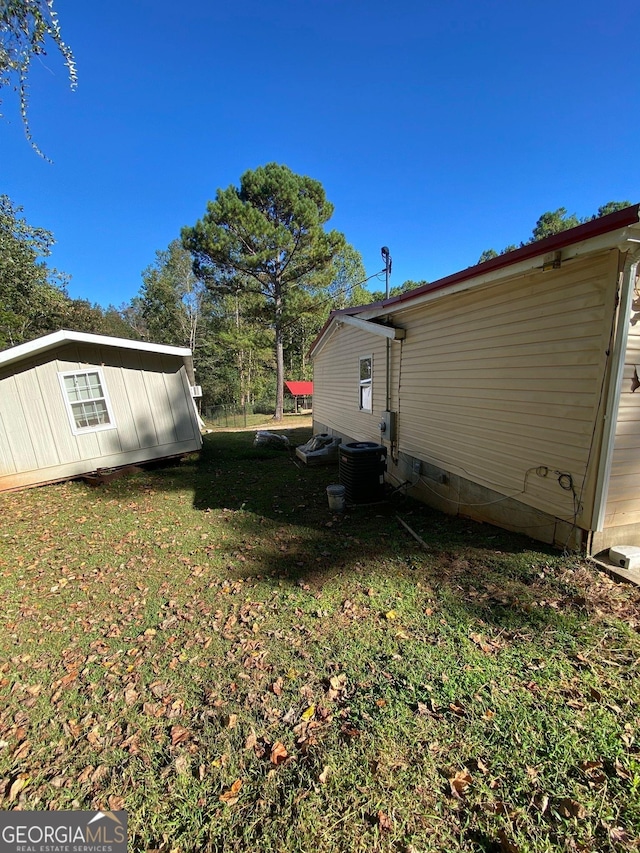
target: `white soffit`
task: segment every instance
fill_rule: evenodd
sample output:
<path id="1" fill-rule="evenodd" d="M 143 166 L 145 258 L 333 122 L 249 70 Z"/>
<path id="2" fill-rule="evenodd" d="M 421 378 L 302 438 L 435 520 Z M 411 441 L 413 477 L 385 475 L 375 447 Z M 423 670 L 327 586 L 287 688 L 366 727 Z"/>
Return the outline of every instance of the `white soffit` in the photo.
<path id="1" fill-rule="evenodd" d="M 358 317 L 345 314 L 335 319 L 337 324 L 343 323 L 348 325 L 352 325 L 366 332 L 392 340 L 401 340 L 405 338 L 406 334 L 405 330 L 395 327 L 372 322 Z"/>

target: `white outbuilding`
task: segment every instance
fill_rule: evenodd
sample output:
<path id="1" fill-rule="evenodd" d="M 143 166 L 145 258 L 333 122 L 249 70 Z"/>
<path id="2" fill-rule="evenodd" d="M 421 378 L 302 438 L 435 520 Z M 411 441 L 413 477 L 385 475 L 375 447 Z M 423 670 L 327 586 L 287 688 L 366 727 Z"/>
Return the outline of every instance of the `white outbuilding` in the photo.
<path id="1" fill-rule="evenodd" d="M 202 442 L 198 416 L 192 397 L 193 373 L 191 353 L 189 349 L 91 334 L 62 330 L 0 352 L 0 491 L 19 488 L 68 479 L 97 471 L 178 456 L 201 448 Z"/>

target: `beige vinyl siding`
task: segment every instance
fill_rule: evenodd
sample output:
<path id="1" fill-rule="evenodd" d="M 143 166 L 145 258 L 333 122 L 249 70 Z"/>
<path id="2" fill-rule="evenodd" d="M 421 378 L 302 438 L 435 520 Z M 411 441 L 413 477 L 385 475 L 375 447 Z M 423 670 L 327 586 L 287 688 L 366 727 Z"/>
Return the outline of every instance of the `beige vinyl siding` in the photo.
<path id="1" fill-rule="evenodd" d="M 631 392 L 636 365 L 640 379 L 640 326 L 632 321 L 637 320 L 637 315 L 633 315 L 630 327 L 625 359 L 625 363 L 614 443 L 614 447 L 605 514 L 604 528 L 640 523 L 640 389 Z"/>
<path id="2" fill-rule="evenodd" d="M 159 354 L 81 344 L 65 344 L 57 350 L 19 365 L 19 369 L 7 368 L 0 375 L 0 490 L 77 475 L 101 467 L 113 467 L 200 449 L 201 439 L 182 358 Z M 59 379 L 59 373 L 84 370 L 98 366 L 104 379 L 114 418 L 113 428 L 74 435 Z"/>
<path id="3" fill-rule="evenodd" d="M 583 527 L 591 515 L 594 482 L 591 474 L 585 479 L 592 451 L 601 438 L 600 410 L 604 371 L 614 308 L 618 253 L 606 251 L 596 258 L 568 263 L 559 270 L 535 273 L 480 288 L 438 296 L 428 303 L 393 314 L 394 325 L 407 329 L 405 342 L 393 345 L 392 401 L 398 408 L 398 450 L 416 457 L 561 518 L 574 518 L 574 495 L 559 485 L 557 472 L 569 474 L 585 508 L 578 521 Z"/>
<path id="4" fill-rule="evenodd" d="M 335 434 L 358 441 L 380 441 L 379 425 L 381 412 L 385 409 L 386 389 L 385 369 L 386 359 L 385 340 L 381 338 L 350 326 L 344 326 L 333 332 L 314 360 L 314 387 L 313 410 L 314 422 L 323 424 Z M 371 413 L 359 410 L 359 359 L 364 356 L 372 356 L 372 409 Z"/>
<path id="5" fill-rule="evenodd" d="M 401 409 L 400 393 L 401 373 L 402 365 L 404 361 L 403 356 L 406 343 L 404 340 L 392 341 L 390 347 L 390 402 L 389 406 L 390 410 L 398 413 Z"/>

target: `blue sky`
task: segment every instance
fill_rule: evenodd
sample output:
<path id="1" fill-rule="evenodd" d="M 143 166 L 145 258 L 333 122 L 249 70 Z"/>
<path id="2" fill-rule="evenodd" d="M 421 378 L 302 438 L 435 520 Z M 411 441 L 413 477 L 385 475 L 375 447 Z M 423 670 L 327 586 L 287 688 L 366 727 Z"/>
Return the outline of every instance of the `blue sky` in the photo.
<path id="1" fill-rule="evenodd" d="M 640 60 L 636 46 L 640 5 L 632 0 L 536 0 L 409 0 L 395 4 L 370 0 L 197 0 L 182 5 L 166 0 L 55 0 L 63 36 L 75 53 L 79 79 L 78 91 L 70 92 L 62 60 L 54 48 L 32 67 L 30 115 L 33 135 L 54 164 L 39 159 L 24 138 L 15 95 L 5 89 L 0 131 L 0 190 L 22 206 L 28 222 L 50 229 L 57 240 L 51 264 L 71 275 L 69 294 L 107 305 L 128 302 L 140 289 L 141 273 L 182 229 L 198 220 L 218 188 L 238 183 L 242 172 L 274 160 L 320 181 L 336 208 L 332 223 L 362 255 L 369 275 L 382 268 L 380 247 L 387 244 L 393 258 L 392 286 L 409 279 L 432 281 L 476 262 L 482 250 L 527 239 L 540 213 L 563 206 L 584 217 L 609 200 L 640 201 L 640 175 L 636 167 L 640 124 L 637 107 Z"/>

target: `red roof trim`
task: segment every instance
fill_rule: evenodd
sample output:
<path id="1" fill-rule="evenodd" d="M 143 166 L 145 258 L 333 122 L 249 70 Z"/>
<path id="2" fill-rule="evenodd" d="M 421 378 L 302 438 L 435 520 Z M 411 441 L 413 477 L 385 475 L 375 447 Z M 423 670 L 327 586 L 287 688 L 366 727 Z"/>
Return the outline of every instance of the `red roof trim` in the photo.
<path id="1" fill-rule="evenodd" d="M 580 225 L 506 253 L 488 261 L 469 267 L 438 280 L 394 297 L 374 303 L 337 310 L 332 312 L 311 346 L 311 353 L 334 318 L 344 315 L 358 314 L 366 310 L 380 309 L 403 304 L 428 293 L 439 290 L 482 274 L 501 269 L 520 262 L 567 247 L 567 246 L 640 222 L 640 203 L 595 219 Z"/>
<path id="2" fill-rule="evenodd" d="M 418 296 L 474 277 L 479 274 L 494 271 L 540 255 L 559 250 L 568 246 L 638 222 L 640 217 L 640 204 L 635 205 L 583 224 L 527 245 L 485 262 L 473 266 L 431 283 L 376 304 L 386 307 L 393 304 L 405 302 Z"/>
<path id="3" fill-rule="evenodd" d="M 285 386 L 290 393 L 294 396 L 313 396 L 313 381 L 285 381 Z"/>

